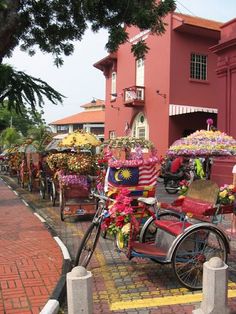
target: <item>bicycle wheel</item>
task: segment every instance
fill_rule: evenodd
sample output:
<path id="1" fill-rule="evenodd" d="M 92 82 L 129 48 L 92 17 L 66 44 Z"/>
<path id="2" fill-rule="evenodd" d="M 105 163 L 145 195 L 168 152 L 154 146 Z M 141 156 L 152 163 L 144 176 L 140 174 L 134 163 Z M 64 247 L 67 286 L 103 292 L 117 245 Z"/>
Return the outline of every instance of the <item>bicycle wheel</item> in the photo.
<path id="1" fill-rule="evenodd" d="M 172 262 L 174 273 L 178 280 L 181 284 L 189 289 L 194 290 L 202 289 L 203 264 L 207 261 L 214 257 L 220 257 L 226 264 L 227 258 L 227 246 L 225 240 L 221 234 L 212 228 L 212 229 L 207 226 L 201 226 L 187 233 L 180 241 L 177 245 L 173 255 Z"/>
<path id="2" fill-rule="evenodd" d="M 152 243 L 154 242 L 156 237 L 157 227 L 155 224 L 155 218 L 151 217 L 145 222 L 145 223 L 141 230 L 140 235 L 140 239 L 139 241 L 143 243 Z M 179 221 L 181 217 L 180 214 L 173 212 L 163 212 L 159 214 L 157 219 L 162 220 L 168 220 Z"/>
<path id="3" fill-rule="evenodd" d="M 45 179 L 41 178 L 40 177 L 40 182 L 39 186 L 40 184 L 39 189 L 40 189 L 39 192 L 41 198 L 44 199 L 45 199 L 46 192 L 46 188 Z"/>
<path id="4" fill-rule="evenodd" d="M 55 183 L 52 181 L 51 184 L 50 193 L 50 197 L 52 204 L 52 206 L 55 206 L 56 202 L 57 195 Z"/>
<path id="5" fill-rule="evenodd" d="M 101 227 L 100 223 L 98 222 L 99 223 L 92 222 L 83 237 L 77 252 L 75 259 L 74 266 L 81 266 L 86 267 L 89 263 L 97 244 L 99 238 Z"/>
<path id="6" fill-rule="evenodd" d="M 60 215 L 61 221 L 64 221 L 65 219 L 64 211 L 65 205 L 65 197 L 63 191 L 60 190 L 59 197 L 59 201 Z"/>
<path id="7" fill-rule="evenodd" d="M 28 191 L 31 192 L 33 191 L 33 177 L 34 176 L 30 175 L 28 181 Z"/>

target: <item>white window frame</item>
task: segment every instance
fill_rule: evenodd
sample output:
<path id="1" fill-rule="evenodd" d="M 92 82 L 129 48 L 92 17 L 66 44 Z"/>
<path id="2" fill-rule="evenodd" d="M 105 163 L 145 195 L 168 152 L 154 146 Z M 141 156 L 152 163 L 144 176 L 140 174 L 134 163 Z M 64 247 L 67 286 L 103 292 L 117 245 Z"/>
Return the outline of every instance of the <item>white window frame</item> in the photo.
<path id="1" fill-rule="evenodd" d="M 113 139 L 116 138 L 116 134 L 114 130 L 110 131 L 109 132 L 109 139 Z"/>
<path id="2" fill-rule="evenodd" d="M 149 138 L 149 126 L 146 118 L 143 112 L 139 112 L 141 113 L 138 113 L 133 122 L 132 127 L 132 136 L 137 138 L 142 138 L 148 140 Z M 140 133 L 143 132 L 144 129 L 144 136 L 142 136 L 140 137 Z"/>
<path id="3" fill-rule="evenodd" d="M 196 80 L 207 81 L 207 71 L 208 61 L 208 57 L 206 54 L 194 53 L 192 52 L 190 56 L 190 79 Z"/>
<path id="4" fill-rule="evenodd" d="M 116 96 L 115 96 L 117 92 L 116 88 L 116 84 L 117 74 L 115 71 L 111 73 L 111 100 L 117 99 L 116 98 Z"/>

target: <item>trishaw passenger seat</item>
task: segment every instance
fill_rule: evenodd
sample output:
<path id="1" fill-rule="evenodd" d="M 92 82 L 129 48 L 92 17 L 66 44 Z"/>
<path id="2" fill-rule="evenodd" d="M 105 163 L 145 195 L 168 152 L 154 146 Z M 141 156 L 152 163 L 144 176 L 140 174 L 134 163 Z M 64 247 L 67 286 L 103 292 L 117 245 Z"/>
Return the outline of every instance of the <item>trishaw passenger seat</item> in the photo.
<path id="1" fill-rule="evenodd" d="M 174 221 L 168 220 L 155 220 L 155 224 L 158 228 L 162 229 L 171 234 L 175 236 L 177 236 L 182 233 L 183 233 L 184 229 L 185 229 L 193 224 L 192 223 L 185 221 L 177 221 L 177 222 L 173 220 Z"/>

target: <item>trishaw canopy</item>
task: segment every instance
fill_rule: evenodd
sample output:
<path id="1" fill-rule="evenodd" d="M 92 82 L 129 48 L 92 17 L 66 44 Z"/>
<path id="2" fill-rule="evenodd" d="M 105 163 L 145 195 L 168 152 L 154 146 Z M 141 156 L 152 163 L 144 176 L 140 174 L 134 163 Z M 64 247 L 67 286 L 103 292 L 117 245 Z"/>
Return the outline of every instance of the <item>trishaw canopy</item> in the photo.
<path id="1" fill-rule="evenodd" d="M 58 145 L 60 147 L 64 147 L 73 148 L 71 147 L 78 148 L 88 148 L 95 147 L 101 145 L 101 143 L 94 134 L 90 133 L 91 132 L 86 132 L 82 130 L 78 130 L 74 132 L 69 134 L 64 138 L 61 141 Z"/>
<path id="2" fill-rule="evenodd" d="M 236 155 L 236 140 L 232 137 L 223 132 L 219 131 L 207 130 L 199 130 L 186 137 L 180 139 L 174 142 L 170 147 L 167 152 L 167 156 L 175 156 L 198 157 L 204 157 L 225 156 L 231 156 Z"/>

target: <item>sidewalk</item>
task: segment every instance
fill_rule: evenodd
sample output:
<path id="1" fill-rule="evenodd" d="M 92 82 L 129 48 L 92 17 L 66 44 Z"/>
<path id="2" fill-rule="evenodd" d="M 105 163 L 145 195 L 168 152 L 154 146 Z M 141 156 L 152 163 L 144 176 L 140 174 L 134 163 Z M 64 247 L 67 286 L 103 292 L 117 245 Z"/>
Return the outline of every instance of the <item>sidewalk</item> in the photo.
<path id="1" fill-rule="evenodd" d="M 60 248 L 50 233 L 42 222 L 37 218 L 26 204 L 0 179 L 0 241 L 1 245 L 0 256 L 0 314 L 39 314 L 51 295 L 60 278 L 63 265 L 63 256 Z"/>

